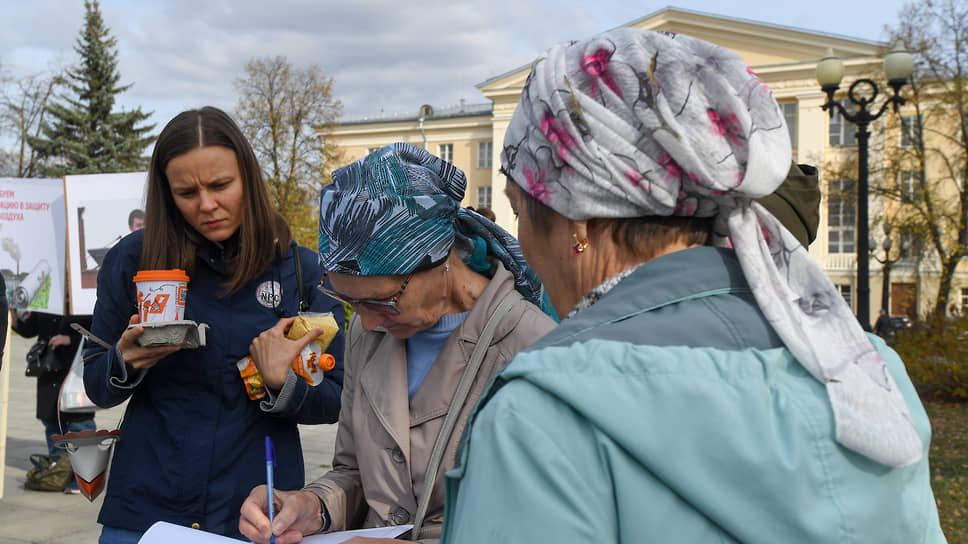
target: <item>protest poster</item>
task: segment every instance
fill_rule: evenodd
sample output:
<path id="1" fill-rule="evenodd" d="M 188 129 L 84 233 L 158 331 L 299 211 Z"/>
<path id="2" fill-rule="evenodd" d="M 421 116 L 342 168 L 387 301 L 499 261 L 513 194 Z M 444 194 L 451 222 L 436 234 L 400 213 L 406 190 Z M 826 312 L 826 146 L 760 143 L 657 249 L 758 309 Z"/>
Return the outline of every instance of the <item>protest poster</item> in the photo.
<path id="1" fill-rule="evenodd" d="M 97 276 L 105 254 L 124 237 L 143 225 L 144 192 L 147 173 L 134 173 L 78 175 L 64 176 L 64 187 L 67 215 L 67 241 L 69 261 L 72 314 L 77 315 L 92 314 L 96 298 Z"/>
<path id="2" fill-rule="evenodd" d="M 19 178 L 0 178 L 0 270 L 5 280 L 9 307 L 21 310 L 27 310 L 62 315 L 65 309 L 65 239 L 66 233 L 63 179 Z"/>

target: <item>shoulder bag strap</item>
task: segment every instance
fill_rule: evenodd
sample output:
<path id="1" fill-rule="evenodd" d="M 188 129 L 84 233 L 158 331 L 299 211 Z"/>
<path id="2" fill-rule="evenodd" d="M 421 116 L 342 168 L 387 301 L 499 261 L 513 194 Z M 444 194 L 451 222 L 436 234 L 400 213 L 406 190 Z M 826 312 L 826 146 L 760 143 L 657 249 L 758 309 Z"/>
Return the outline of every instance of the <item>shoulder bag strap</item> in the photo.
<path id="1" fill-rule="evenodd" d="M 309 303 L 305 298 L 303 279 L 303 270 L 301 266 L 300 248 L 294 240 L 291 244 L 292 249 L 298 288 L 299 304 L 299 312 L 306 312 L 309 308 Z"/>
<path id="2" fill-rule="evenodd" d="M 513 288 L 502 300 L 489 318 L 469 359 L 448 409 L 445 419 L 435 441 L 427 468 L 425 485 L 421 492 L 411 534 L 411 540 L 418 540 L 431 495 L 435 485 L 437 473 L 445 450 L 450 439 L 472 384 L 476 376 L 493 336 L 495 328 L 515 303 L 523 297 Z"/>

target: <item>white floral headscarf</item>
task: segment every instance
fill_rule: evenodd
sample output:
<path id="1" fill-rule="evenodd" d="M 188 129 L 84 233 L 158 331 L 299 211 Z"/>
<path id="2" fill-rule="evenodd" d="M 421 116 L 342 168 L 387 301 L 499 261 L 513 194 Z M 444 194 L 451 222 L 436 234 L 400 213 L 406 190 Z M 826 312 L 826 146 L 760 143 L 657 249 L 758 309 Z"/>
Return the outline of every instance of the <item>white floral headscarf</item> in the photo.
<path id="1" fill-rule="evenodd" d="M 571 220 L 670 215 L 716 217 L 716 231 L 728 236 L 761 310 L 793 355 L 816 379 L 825 384 L 835 416 L 837 442 L 882 464 L 898 467 L 914 464 L 923 457 L 923 446 L 900 391 L 845 301 L 808 252 L 778 220 L 752 199 L 772 193 L 785 179 L 791 160 L 791 144 L 783 116 L 770 90 L 737 55 L 714 44 L 686 36 L 623 27 L 582 41 L 554 47 L 535 62 L 506 134 L 501 162 L 512 179 L 537 199 Z"/>

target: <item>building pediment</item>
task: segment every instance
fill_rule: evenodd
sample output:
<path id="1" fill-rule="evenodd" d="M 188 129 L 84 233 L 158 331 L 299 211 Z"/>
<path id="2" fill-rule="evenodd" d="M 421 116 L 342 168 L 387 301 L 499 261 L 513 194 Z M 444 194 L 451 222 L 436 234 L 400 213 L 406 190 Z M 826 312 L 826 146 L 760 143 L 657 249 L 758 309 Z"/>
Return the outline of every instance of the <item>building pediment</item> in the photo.
<path id="1" fill-rule="evenodd" d="M 736 52 L 755 70 L 763 70 L 772 73 L 787 71 L 794 72 L 802 71 L 807 67 L 812 73 L 815 62 L 822 57 L 827 48 L 831 48 L 839 57 L 846 59 L 874 59 L 883 55 L 888 44 L 826 33 L 794 28 L 676 8 L 668 7 L 621 26 L 664 31 L 689 35 L 706 40 Z M 481 93 L 494 101 L 505 95 L 517 95 L 524 84 L 531 65 L 524 65 L 476 85 Z"/>

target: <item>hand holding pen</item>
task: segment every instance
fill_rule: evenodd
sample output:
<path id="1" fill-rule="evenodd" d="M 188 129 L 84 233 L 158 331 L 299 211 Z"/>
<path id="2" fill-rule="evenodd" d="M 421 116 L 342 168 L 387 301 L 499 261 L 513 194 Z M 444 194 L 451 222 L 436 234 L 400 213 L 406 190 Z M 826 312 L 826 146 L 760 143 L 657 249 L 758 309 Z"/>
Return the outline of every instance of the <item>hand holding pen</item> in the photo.
<path id="1" fill-rule="evenodd" d="M 303 490 L 297 491 L 272 490 L 272 498 L 275 515 L 272 523 L 268 519 L 268 487 L 260 485 L 253 489 L 241 508 L 240 513 L 239 532 L 256 544 L 268 544 L 273 536 L 276 544 L 290 544 L 302 541 L 303 535 L 314 534 L 322 528 L 321 505 L 318 497 L 312 492 Z"/>
<path id="2" fill-rule="evenodd" d="M 300 542 L 303 535 L 314 533 L 322 529 L 321 503 L 317 496 L 309 491 L 275 491 L 274 483 L 275 451 L 270 437 L 266 435 L 265 442 L 266 476 L 267 485 L 254 488 L 240 509 L 239 532 L 257 544 L 287 544 Z M 277 504 L 279 508 L 279 516 L 275 515 Z"/>

